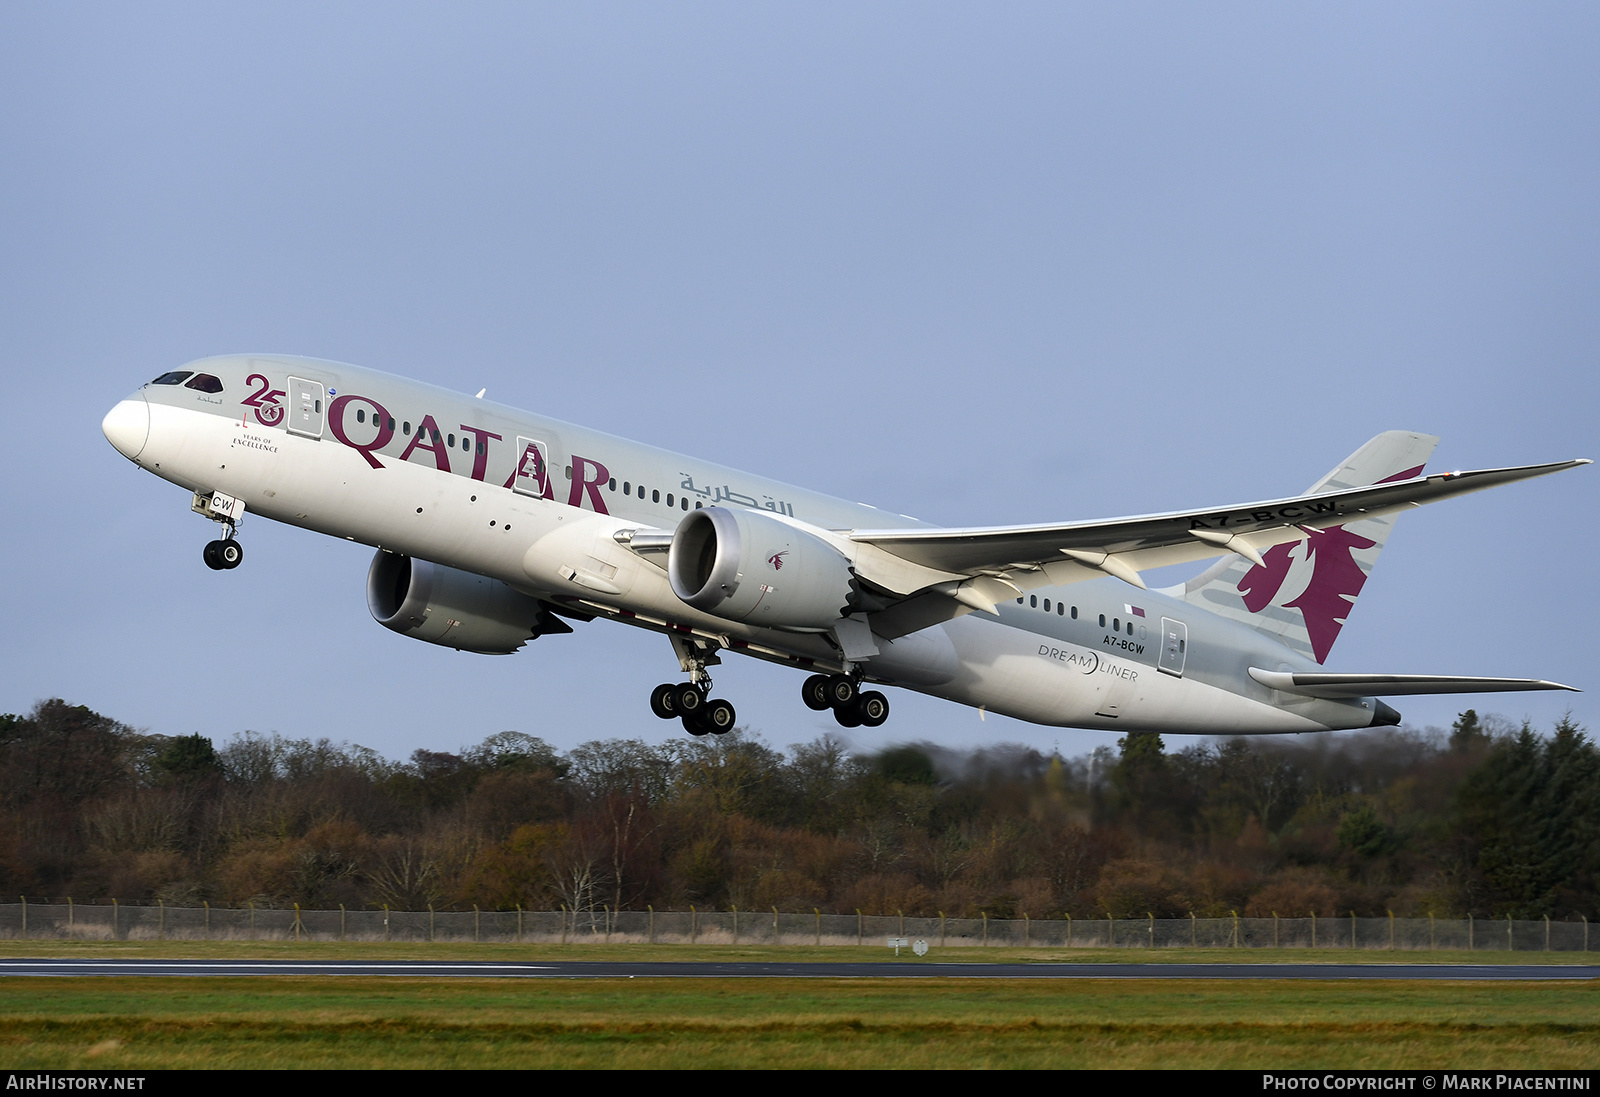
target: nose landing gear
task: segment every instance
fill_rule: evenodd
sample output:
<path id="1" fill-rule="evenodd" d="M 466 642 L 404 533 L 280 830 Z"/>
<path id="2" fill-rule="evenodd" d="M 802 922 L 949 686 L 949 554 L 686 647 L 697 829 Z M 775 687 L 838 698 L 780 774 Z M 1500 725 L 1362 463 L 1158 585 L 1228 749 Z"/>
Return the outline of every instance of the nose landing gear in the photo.
<path id="1" fill-rule="evenodd" d="M 233 529 L 230 525 L 226 538 L 209 542 L 203 550 L 203 559 L 207 566 L 213 570 L 232 570 L 242 562 L 243 555 L 242 546 L 238 541 L 233 539 Z"/>
<path id="2" fill-rule="evenodd" d="M 235 539 L 237 525 L 243 516 L 245 508 L 243 500 L 215 491 L 210 493 L 196 492 L 191 507 L 193 511 L 223 525 L 225 530 L 222 538 L 208 542 L 203 551 L 203 559 L 207 567 L 213 570 L 231 570 L 239 566 L 243 557 L 242 545 Z"/>

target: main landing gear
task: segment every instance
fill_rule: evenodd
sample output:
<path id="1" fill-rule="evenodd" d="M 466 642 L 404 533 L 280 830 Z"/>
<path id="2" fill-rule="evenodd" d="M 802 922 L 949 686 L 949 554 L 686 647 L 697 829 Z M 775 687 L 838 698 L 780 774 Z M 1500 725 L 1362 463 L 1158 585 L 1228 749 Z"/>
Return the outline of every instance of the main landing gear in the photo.
<path id="1" fill-rule="evenodd" d="M 659 685 L 650 694 L 650 706 L 655 715 L 663 719 L 679 718 L 690 735 L 724 734 L 733 729 L 736 719 L 734 706 L 725 700 L 711 698 L 712 681 L 705 667 L 720 663 L 716 645 L 700 639 L 674 633 L 669 636 L 682 668 L 691 676 L 688 683 Z"/>
<path id="2" fill-rule="evenodd" d="M 724 734 L 732 729 L 736 721 L 735 707 L 727 700 L 707 698 L 711 685 L 709 677 L 702 676 L 702 681 L 677 684 L 664 684 L 655 688 L 650 695 L 650 706 L 655 715 L 664 719 L 680 718 L 686 731 L 693 735 Z"/>
<path id="3" fill-rule="evenodd" d="M 817 674 L 807 678 L 802 687 L 802 698 L 807 707 L 816 711 L 831 709 L 837 722 L 847 728 L 862 726 L 873 728 L 880 726 L 887 720 L 889 713 L 889 700 L 879 691 L 860 691 L 857 679 L 844 675 L 827 675 Z"/>

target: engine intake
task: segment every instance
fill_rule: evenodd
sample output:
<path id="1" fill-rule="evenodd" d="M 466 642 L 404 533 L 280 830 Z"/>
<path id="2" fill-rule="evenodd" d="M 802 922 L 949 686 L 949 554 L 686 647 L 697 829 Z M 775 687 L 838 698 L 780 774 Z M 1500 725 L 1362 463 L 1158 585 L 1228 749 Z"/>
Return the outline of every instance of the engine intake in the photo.
<path id="1" fill-rule="evenodd" d="M 381 625 L 403 635 L 450 648 L 482 654 L 512 654 L 529 640 L 545 633 L 572 632 L 571 627 L 549 613 L 537 599 L 511 588 L 501 581 L 411 557 L 381 551 L 377 553 L 368 572 L 367 593 L 370 613 Z"/>
<path id="2" fill-rule="evenodd" d="M 824 539 L 758 511 L 712 507 L 691 512 L 677 527 L 669 553 L 668 572 L 673 591 L 685 604 L 723 618 L 757 626 L 804 631 L 827 631 L 840 617 L 850 614 L 853 589 L 850 561 Z"/>

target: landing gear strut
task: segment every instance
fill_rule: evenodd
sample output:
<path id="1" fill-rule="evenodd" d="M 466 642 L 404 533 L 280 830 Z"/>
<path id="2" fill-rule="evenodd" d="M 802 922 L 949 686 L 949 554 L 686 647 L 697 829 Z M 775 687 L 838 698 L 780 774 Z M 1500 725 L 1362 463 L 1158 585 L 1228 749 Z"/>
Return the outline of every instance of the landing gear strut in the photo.
<path id="1" fill-rule="evenodd" d="M 816 675 L 807 678 L 802 687 L 802 701 L 813 711 L 823 711 L 831 708 L 838 723 L 845 727 L 879 727 L 888 719 L 889 701 L 880 691 L 860 691 L 858 678 L 845 675 Z"/>
<path id="2" fill-rule="evenodd" d="M 684 670 L 690 674 L 690 682 L 657 686 L 650 694 L 650 708 L 656 716 L 663 719 L 679 718 L 691 735 L 724 734 L 732 729 L 736 721 L 736 713 L 733 705 L 725 700 L 710 698 L 712 683 L 705 667 L 721 662 L 714 646 L 696 638 L 685 638 L 673 633 L 670 637 Z"/>

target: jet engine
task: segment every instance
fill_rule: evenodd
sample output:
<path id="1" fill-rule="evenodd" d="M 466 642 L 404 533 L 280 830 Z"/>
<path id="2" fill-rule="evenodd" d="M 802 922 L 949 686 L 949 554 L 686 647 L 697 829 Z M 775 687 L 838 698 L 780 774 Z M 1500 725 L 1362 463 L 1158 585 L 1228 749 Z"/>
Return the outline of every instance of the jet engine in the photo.
<path id="1" fill-rule="evenodd" d="M 712 507 L 691 512 L 676 528 L 669 553 L 668 572 L 673 591 L 685 604 L 723 618 L 757 626 L 804 631 L 824 631 L 852 611 L 851 603 L 856 589 L 849 560 L 824 539 L 758 511 Z"/>
<path id="2" fill-rule="evenodd" d="M 447 647 L 482 654 L 510 654 L 521 648 L 526 641 L 546 633 L 572 632 L 571 627 L 552 615 L 540 602 L 500 581 L 420 559 L 382 551 L 377 553 L 368 572 L 367 593 L 370 613 L 380 624 L 402 635 Z"/>

